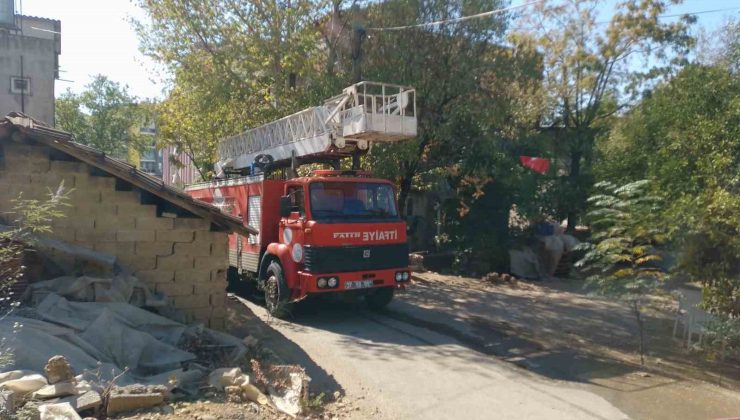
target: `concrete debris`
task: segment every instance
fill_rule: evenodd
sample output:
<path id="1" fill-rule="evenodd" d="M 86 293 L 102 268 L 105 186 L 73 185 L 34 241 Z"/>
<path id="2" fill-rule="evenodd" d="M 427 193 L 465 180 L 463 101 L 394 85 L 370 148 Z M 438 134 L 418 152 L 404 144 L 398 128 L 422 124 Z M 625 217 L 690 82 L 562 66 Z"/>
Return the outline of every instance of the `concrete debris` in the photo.
<path id="1" fill-rule="evenodd" d="M 73 382 L 75 375 L 69 363 L 63 355 L 57 355 L 49 359 L 44 369 L 49 384 L 54 384 L 60 382 Z"/>
<path id="2" fill-rule="evenodd" d="M 248 347 L 253 347 L 257 345 L 258 343 L 258 339 L 251 335 L 247 335 L 242 341 L 242 343 Z"/>
<path id="3" fill-rule="evenodd" d="M 33 398 L 40 399 L 44 400 L 59 397 L 63 397 L 77 394 L 76 393 L 75 383 L 69 382 L 60 382 L 55 384 L 47 385 L 34 392 L 32 395 Z"/>
<path id="4" fill-rule="evenodd" d="M 40 420 L 81 420 L 81 418 L 69 403 L 57 403 L 55 404 L 46 404 L 39 406 Z"/>
<path id="5" fill-rule="evenodd" d="M 11 391 L 0 391 L 0 413 L 11 414 L 15 412 L 16 405 L 15 396 L 15 392 Z M 2 418 L 1 414 L 0 418 Z"/>
<path id="6" fill-rule="evenodd" d="M 258 389 L 255 385 L 247 383 L 242 385 L 241 388 L 243 398 L 256 403 L 263 405 L 270 405 L 270 399 Z"/>
<path id="7" fill-rule="evenodd" d="M 75 411 L 80 412 L 97 409 L 102 405 L 102 399 L 99 393 L 91 390 L 79 395 L 62 398 L 57 402 L 62 403 L 69 403 Z"/>
<path id="8" fill-rule="evenodd" d="M 425 272 L 426 270 L 423 264 L 424 260 L 424 256 L 420 254 L 411 253 L 409 256 L 409 268 L 414 272 Z"/>
<path id="9" fill-rule="evenodd" d="M 518 283 L 518 279 L 514 276 L 507 273 L 502 273 L 500 274 L 496 272 L 492 272 L 483 276 L 482 280 L 492 284 L 496 284 L 505 283 L 514 284 Z"/>
<path id="10" fill-rule="evenodd" d="M 23 371 L 13 371 L 11 372 L 7 372 L 12 379 L 6 380 L 0 383 L 0 389 L 13 391 L 17 394 L 23 395 L 34 392 L 48 385 L 46 378 L 39 374 L 32 373 L 28 374 Z M 22 372 L 22 376 L 14 377 L 13 373 Z"/>
<path id="11" fill-rule="evenodd" d="M 242 403 L 242 391 L 241 387 L 237 386 L 225 386 L 224 389 L 227 401 L 231 403 Z"/>
<path id="12" fill-rule="evenodd" d="M 240 368 L 236 367 L 237 368 L 222 368 L 214 370 L 209 376 L 208 381 L 209 385 L 217 389 L 222 390 L 228 386 L 241 386 L 242 384 L 249 383 L 249 376 L 245 375 Z"/>
<path id="13" fill-rule="evenodd" d="M 309 383 L 310 379 L 302 367 L 294 365 L 277 365 L 266 367 L 261 366 L 259 362 L 252 360 L 251 365 L 257 384 L 261 384 L 267 391 L 272 404 L 279 410 L 289 415 L 294 417 L 302 412 L 302 408 L 301 401 L 308 400 Z"/>
<path id="14" fill-rule="evenodd" d="M 160 393 L 144 393 L 136 394 L 126 393 L 124 394 L 111 394 L 108 399 L 107 414 L 109 416 L 138 409 L 152 407 L 162 404 L 164 401 L 164 395 Z"/>

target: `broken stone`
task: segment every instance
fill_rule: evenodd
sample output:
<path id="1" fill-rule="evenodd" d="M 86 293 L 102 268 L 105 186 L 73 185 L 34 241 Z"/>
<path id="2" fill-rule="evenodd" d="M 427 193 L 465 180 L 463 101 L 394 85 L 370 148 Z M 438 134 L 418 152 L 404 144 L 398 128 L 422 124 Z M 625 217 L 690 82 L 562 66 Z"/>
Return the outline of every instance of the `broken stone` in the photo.
<path id="1" fill-rule="evenodd" d="M 44 368 L 49 384 L 54 384 L 60 382 L 73 382 L 75 377 L 74 373 L 69 363 L 65 357 L 61 355 L 57 355 L 50 358 Z"/>
<path id="2" fill-rule="evenodd" d="M 62 397 L 76 394 L 75 384 L 68 382 L 63 382 L 45 386 L 36 391 L 32 395 L 33 397 L 39 399 L 48 399 L 58 397 Z"/>
<path id="3" fill-rule="evenodd" d="M 252 384 L 246 383 L 241 385 L 242 395 L 247 399 L 251 401 L 256 402 L 262 405 L 266 405 L 270 403 L 269 398 L 264 394 L 255 386 Z"/>
<path id="4" fill-rule="evenodd" d="M 5 389 L 13 391 L 19 394 L 24 394 L 36 391 L 47 385 L 47 381 L 45 377 L 39 374 L 27 374 L 24 376 L 5 381 L 0 384 L 0 389 Z"/>
<path id="5" fill-rule="evenodd" d="M 107 410 L 107 415 L 110 416 L 120 413 L 136 410 L 142 408 L 147 408 L 156 406 L 164 402 L 164 395 L 159 393 L 148 393 L 144 394 L 112 394 L 109 396 Z"/>
<path id="6" fill-rule="evenodd" d="M 239 386 L 245 383 L 249 383 L 249 377 L 243 374 L 240 368 L 222 368 L 212 371 L 208 380 L 209 385 L 220 390 L 227 386 Z"/>
<path id="7" fill-rule="evenodd" d="M 89 391 L 81 395 L 75 397 L 75 395 L 63 398 L 58 401 L 61 403 L 68 403 L 78 412 L 80 412 L 92 409 L 96 409 L 102 405 L 102 401 L 101 397 L 99 393 L 95 391 Z"/>
<path id="8" fill-rule="evenodd" d="M 81 420 L 81 418 L 69 403 L 59 403 L 57 404 L 46 404 L 39 406 L 40 420 Z"/>
<path id="9" fill-rule="evenodd" d="M 11 391 L 0 391 L 0 413 L 4 413 L 11 414 L 15 412 L 15 392 Z"/>
<path id="10" fill-rule="evenodd" d="M 227 401 L 233 403 L 237 403 L 237 404 L 242 402 L 242 391 L 241 387 L 237 386 L 225 386 L 224 389 Z"/>

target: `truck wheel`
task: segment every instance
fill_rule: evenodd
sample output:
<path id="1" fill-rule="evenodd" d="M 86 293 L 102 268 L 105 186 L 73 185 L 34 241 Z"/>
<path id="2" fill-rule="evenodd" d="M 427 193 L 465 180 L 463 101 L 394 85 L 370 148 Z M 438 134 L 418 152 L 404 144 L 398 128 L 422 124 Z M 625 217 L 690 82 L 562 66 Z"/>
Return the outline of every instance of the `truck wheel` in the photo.
<path id="1" fill-rule="evenodd" d="M 269 265 L 266 271 L 267 276 L 264 287 L 265 297 L 265 305 L 269 314 L 277 318 L 283 318 L 289 315 L 292 305 L 287 302 L 291 293 L 288 288 L 283 275 L 282 268 L 277 261 L 273 261 Z"/>
<path id="2" fill-rule="evenodd" d="M 394 295 L 395 287 L 385 287 L 374 290 L 374 292 L 369 294 L 365 296 L 366 303 L 371 310 L 379 310 L 383 308 L 388 305 L 391 301 Z"/>

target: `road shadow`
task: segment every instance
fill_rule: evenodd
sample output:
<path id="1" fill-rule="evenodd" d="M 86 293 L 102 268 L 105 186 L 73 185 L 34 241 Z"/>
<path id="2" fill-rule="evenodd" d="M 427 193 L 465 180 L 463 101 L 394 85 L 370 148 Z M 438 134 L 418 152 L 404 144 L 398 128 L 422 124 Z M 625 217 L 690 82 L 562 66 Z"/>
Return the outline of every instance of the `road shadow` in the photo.
<path id="1" fill-rule="evenodd" d="M 344 390 L 335 379 L 313 360 L 302 348 L 275 329 L 251 311 L 250 308 L 234 297 L 230 297 L 227 302 L 226 332 L 240 338 L 251 336 L 258 339 L 260 345 L 271 350 L 282 360 L 286 363 L 299 365 L 305 368 L 306 372 L 311 378 L 311 388 L 313 392 L 318 393 L 323 392 L 330 396 L 337 391 L 344 395 Z"/>

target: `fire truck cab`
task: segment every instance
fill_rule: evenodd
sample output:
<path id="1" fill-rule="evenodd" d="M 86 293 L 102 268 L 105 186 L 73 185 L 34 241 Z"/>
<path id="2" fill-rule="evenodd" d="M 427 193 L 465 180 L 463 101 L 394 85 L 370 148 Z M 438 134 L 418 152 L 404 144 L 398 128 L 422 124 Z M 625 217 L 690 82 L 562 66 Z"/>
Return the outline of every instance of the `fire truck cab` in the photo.
<path id="1" fill-rule="evenodd" d="M 219 143 L 218 179 L 185 188 L 193 197 L 213 204 L 243 219 L 244 223 L 258 230 L 259 234 L 246 237 L 234 234 L 229 238 L 230 283 L 253 284 L 264 293 L 267 310 L 275 316 L 287 316 L 291 304 L 310 295 L 341 293 L 363 296 L 371 308 L 382 308 L 391 301 L 396 288 L 404 286 L 410 279 L 405 223 L 400 216 L 393 184 L 387 180 L 374 178 L 359 169 L 360 156 L 368 152 L 373 143 L 403 140 L 416 135 L 415 94 L 413 89 L 395 85 L 364 82 L 345 89 L 344 93 L 327 101 L 325 105 L 308 109 L 274 122 L 223 140 Z M 325 165 L 334 169 L 315 170 L 306 176 L 296 176 L 299 168 L 303 164 Z M 352 158 L 352 170 L 339 170 L 343 158 Z"/>

